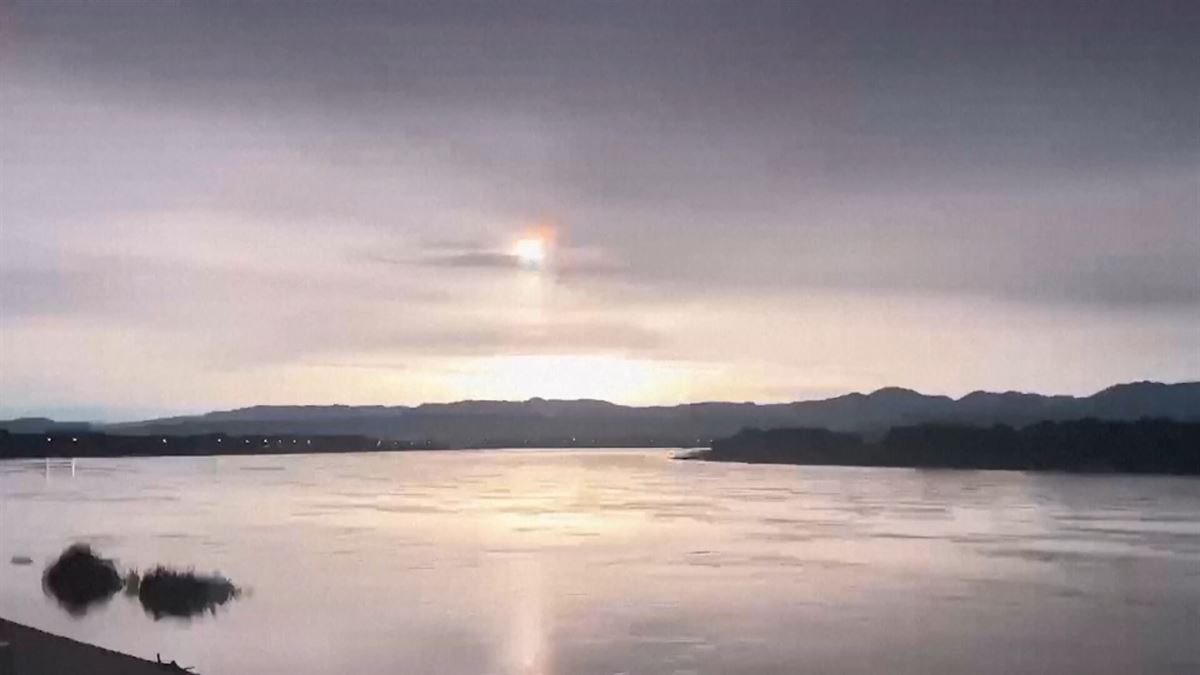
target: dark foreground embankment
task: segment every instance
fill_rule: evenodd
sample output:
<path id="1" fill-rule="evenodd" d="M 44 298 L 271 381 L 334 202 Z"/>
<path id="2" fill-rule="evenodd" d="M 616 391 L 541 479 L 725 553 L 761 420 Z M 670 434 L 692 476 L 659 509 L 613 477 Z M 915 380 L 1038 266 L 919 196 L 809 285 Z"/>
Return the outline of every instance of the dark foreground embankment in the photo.
<path id="1" fill-rule="evenodd" d="M 180 668 L 145 660 L 47 633 L 25 626 L 0 619 L 0 641 L 9 643 L 8 649 L 11 653 L 0 658 L 10 658 L 17 675 L 60 675 L 75 674 L 102 675 L 165 675 L 171 673 L 187 672 Z M 0 669 L 8 667 L 9 663 L 0 661 Z"/>
<path id="2" fill-rule="evenodd" d="M 1151 419 L 1130 422 L 1111 422 L 1088 419 L 1068 422 L 1043 422 L 1018 429 L 1007 426 L 978 427 L 934 424 L 894 427 L 877 441 L 868 441 L 858 435 L 811 428 L 757 430 L 748 428 L 729 438 L 715 441 L 710 450 L 694 453 L 686 458 L 714 461 L 818 465 L 905 467 L 1200 475 L 1200 424 Z"/>

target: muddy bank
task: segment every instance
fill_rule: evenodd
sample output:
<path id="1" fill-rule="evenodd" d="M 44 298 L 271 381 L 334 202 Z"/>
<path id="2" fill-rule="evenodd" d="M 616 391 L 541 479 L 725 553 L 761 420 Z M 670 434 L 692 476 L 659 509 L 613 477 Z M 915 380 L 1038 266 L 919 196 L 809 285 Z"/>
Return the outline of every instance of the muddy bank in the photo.
<path id="1" fill-rule="evenodd" d="M 182 672 L 178 669 L 51 634 L 5 620 L 0 618 L 0 642 L 8 642 L 17 675 L 61 675 L 73 673 L 87 673 L 91 675 L 165 675 Z"/>

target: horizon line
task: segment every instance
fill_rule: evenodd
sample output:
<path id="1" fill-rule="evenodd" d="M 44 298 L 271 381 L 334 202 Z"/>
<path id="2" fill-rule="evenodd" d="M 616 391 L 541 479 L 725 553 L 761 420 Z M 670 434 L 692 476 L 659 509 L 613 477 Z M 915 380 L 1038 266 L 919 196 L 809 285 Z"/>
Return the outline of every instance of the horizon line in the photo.
<path id="1" fill-rule="evenodd" d="M 958 401 L 977 394 L 1010 395 L 1032 395 L 1050 398 L 1088 398 L 1118 387 L 1138 385 L 1152 385 L 1173 386 L 1200 384 L 1199 378 L 1170 382 L 1146 379 L 1115 383 L 1087 394 L 1052 394 L 1010 389 L 1002 391 L 976 389 L 957 397 L 947 394 L 927 393 L 911 388 L 895 385 L 883 386 L 867 392 L 851 391 L 823 398 L 817 398 L 770 401 L 704 400 L 641 405 L 619 403 L 605 399 L 587 398 L 547 398 L 536 396 L 523 399 L 461 399 L 450 401 L 429 401 L 413 404 L 296 403 L 292 404 L 253 404 L 229 408 L 212 408 L 204 411 L 114 420 L 57 418 L 44 414 L 25 414 L 0 419 L 4 421 L 47 419 L 57 423 L 83 423 L 109 426 L 201 417 L 212 414 L 228 413 L 261 408 L 270 409 L 293 408 L 376 408 L 413 410 L 429 406 L 448 406 L 475 403 L 497 403 L 520 404 L 537 402 L 556 403 L 600 403 L 617 407 L 638 409 L 667 408 L 707 405 L 780 406 L 829 401 L 854 396 L 866 397 L 889 391 L 905 392 L 927 397 L 938 397 Z"/>

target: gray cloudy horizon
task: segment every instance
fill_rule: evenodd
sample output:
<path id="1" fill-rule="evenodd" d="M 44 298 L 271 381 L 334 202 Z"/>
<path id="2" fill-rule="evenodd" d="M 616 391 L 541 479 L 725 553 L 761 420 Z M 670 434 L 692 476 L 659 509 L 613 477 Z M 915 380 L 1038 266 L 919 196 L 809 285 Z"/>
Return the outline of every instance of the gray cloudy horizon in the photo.
<path id="1" fill-rule="evenodd" d="M 1200 6 L 1187 2 L 1091 2 L 410 3 L 0 2 L 0 417 L 25 413 L 117 419 L 264 403 L 412 403 L 472 398 L 591 397 L 630 403 L 802 399 L 895 385 L 958 396 L 977 389 L 1086 394 L 1120 381 L 1200 379 L 1200 53 Z M 534 270 L 513 255 L 515 241 L 548 232 L 549 259 Z"/>

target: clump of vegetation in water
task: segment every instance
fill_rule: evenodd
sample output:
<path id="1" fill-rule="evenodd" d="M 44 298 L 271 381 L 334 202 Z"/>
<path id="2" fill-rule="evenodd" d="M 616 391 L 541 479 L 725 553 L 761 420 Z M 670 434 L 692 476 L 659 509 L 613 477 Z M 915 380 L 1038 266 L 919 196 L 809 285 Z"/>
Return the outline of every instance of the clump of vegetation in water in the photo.
<path id="1" fill-rule="evenodd" d="M 157 620 L 165 616 L 186 618 L 208 612 L 215 613 L 217 608 L 238 597 L 241 592 L 229 579 L 216 574 L 208 576 L 196 574 L 190 571 L 181 572 L 158 565 L 140 578 L 137 594 L 143 608 Z"/>
<path id="2" fill-rule="evenodd" d="M 240 596 L 242 591 L 228 579 L 218 574 L 200 575 L 192 571 L 180 571 L 159 565 L 142 575 L 135 569 L 122 578 L 112 560 L 99 557 L 87 544 L 77 543 L 69 547 L 43 573 L 43 590 L 72 616 L 81 616 L 97 605 L 107 601 L 121 589 L 130 598 L 136 597 L 145 611 L 157 620 L 163 617 L 188 618 L 208 612 L 215 613 L 217 608 Z"/>
<path id="3" fill-rule="evenodd" d="M 123 587 L 123 581 L 113 562 L 96 555 L 88 545 L 78 543 L 71 546 L 53 563 L 45 570 L 43 577 L 43 590 L 54 598 L 70 615 L 81 616 L 93 606 L 107 601 Z"/>

